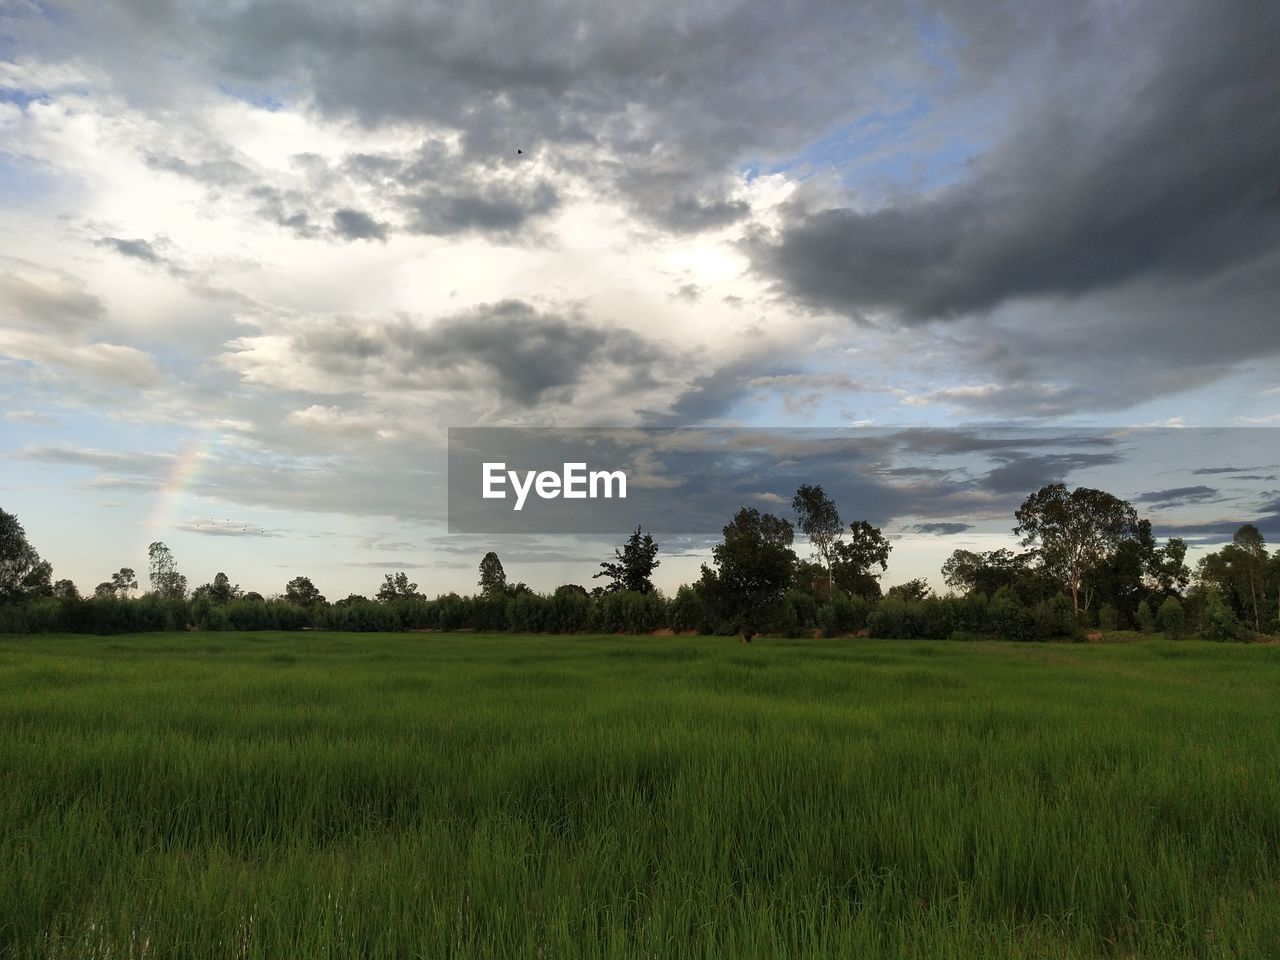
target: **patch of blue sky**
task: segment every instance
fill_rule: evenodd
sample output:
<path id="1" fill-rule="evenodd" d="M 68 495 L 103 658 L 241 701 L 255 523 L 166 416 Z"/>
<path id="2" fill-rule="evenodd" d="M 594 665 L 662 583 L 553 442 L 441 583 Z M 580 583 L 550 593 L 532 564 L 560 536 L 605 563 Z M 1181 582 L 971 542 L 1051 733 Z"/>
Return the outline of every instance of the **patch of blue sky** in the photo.
<path id="1" fill-rule="evenodd" d="M 290 95 L 294 92 L 292 87 L 283 87 L 273 90 L 244 85 L 219 82 L 216 88 L 223 94 L 248 104 L 256 108 L 276 113 L 288 105 Z"/>
<path id="2" fill-rule="evenodd" d="M 51 167 L 22 157 L 0 151 L 0 205 L 8 209 L 40 205 L 45 199 L 58 192 L 65 183 L 65 177 L 59 176 Z"/>
<path id="3" fill-rule="evenodd" d="M 972 160 L 983 153 L 992 142 L 983 130 L 989 120 L 958 103 L 939 104 L 959 82 L 959 67 L 951 52 L 955 40 L 942 17 L 921 12 L 918 16 L 918 55 L 931 69 L 929 83 L 903 87 L 887 77 L 880 82 L 886 105 L 841 125 L 788 158 L 771 162 L 758 158 L 740 166 L 739 171 L 748 182 L 763 174 L 784 174 L 800 181 L 818 175 L 834 176 L 842 186 L 858 191 L 871 201 L 901 192 L 929 192 L 966 179 Z"/>

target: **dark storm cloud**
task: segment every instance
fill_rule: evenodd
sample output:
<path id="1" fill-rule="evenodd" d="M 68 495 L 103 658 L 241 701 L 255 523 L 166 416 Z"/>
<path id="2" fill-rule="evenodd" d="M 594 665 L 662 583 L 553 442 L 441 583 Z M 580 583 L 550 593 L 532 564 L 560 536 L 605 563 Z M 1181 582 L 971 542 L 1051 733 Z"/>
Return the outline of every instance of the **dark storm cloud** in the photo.
<path id="1" fill-rule="evenodd" d="M 467 231 L 506 232 L 516 230 L 531 218 L 548 213 L 558 205 L 557 191 L 546 183 L 540 183 L 530 188 L 516 188 L 501 186 L 484 187 L 459 191 L 449 189 L 427 188 L 405 198 L 403 202 L 410 214 L 405 228 L 414 233 L 430 235 L 448 235 Z"/>
<path id="2" fill-rule="evenodd" d="M 855 5 L 819 0 L 784 6 L 762 0 L 721 0 L 695 7 L 586 1 L 524 3 L 494 11 L 463 4 L 398 0 L 358 8 L 300 0 L 252 0 L 236 5 L 155 6 L 140 1 L 84 14 L 101 31 L 121 40 L 108 54 L 120 75 L 149 50 L 183 48 L 188 71 L 198 61 L 224 90 L 250 91 L 242 99 L 269 104 L 301 99 L 330 117 L 355 118 L 364 124 L 407 123 L 456 132 L 458 148 L 470 161 L 538 156 L 555 169 L 589 174 L 601 186 L 612 185 L 643 217 L 681 231 L 719 226 L 743 217 L 746 208 L 725 194 L 733 171 L 740 162 L 785 160 L 833 127 L 897 97 L 908 78 L 934 80 L 944 72 L 920 45 L 918 21 L 903 5 L 882 0 Z"/>
<path id="3" fill-rule="evenodd" d="M 104 237 L 97 241 L 95 245 L 112 249 L 123 256 L 155 264 L 161 263 L 163 259 L 156 251 L 150 242 L 143 239 L 127 239 L 112 237 Z"/>
<path id="4" fill-rule="evenodd" d="M 571 402 L 577 388 L 605 377 L 612 391 L 621 394 L 657 385 L 656 372 L 674 363 L 676 358 L 664 347 L 631 331 L 595 324 L 576 317 L 543 312 L 522 301 L 510 300 L 482 306 L 426 324 L 406 319 L 369 323 L 346 319 L 298 332 L 291 339 L 291 352 L 306 364 L 335 377 L 334 391 L 346 390 L 356 381 L 371 381 L 386 389 L 451 390 L 493 390 L 509 405 L 525 410 L 542 402 Z"/>
<path id="5" fill-rule="evenodd" d="M 1067 453 L 1017 457 L 988 472 L 982 480 L 984 489 L 998 493 L 1030 493 L 1049 483 L 1063 481 L 1073 472 L 1085 468 L 1111 465 L 1121 462 L 1121 456 L 1116 453 L 1074 453 Z"/>
<path id="6" fill-rule="evenodd" d="M 960 522 L 931 522 L 912 525 L 910 529 L 917 533 L 939 535 L 954 535 L 962 533 L 973 528 L 972 524 Z"/>
<path id="7" fill-rule="evenodd" d="M 1144 277 L 1193 281 L 1263 257 L 1274 258 L 1280 241 L 1280 184 L 1274 168 L 1280 145 L 1280 74 L 1273 69 L 1280 7 L 1241 2 L 1139 9 L 1110 18 L 1083 19 L 1061 56 L 1078 57 L 1089 67 L 1063 71 L 1059 84 L 1044 84 L 1021 110 L 1012 133 L 973 165 L 972 175 L 946 189 L 876 209 L 794 207 L 777 237 L 759 235 L 751 245 L 759 268 L 800 299 L 855 314 L 884 308 L 911 322 L 985 311 L 1018 297 L 1075 297 Z M 1141 57 L 1110 60 L 1127 43 L 1143 50 Z"/>
<path id="8" fill-rule="evenodd" d="M 345 240 L 373 240 L 386 241 L 388 233 L 388 224 L 378 221 L 363 211 L 343 207 L 333 213 L 333 227 L 336 234 Z"/>
<path id="9" fill-rule="evenodd" d="M 1219 492 L 1217 488 L 1201 485 L 1195 485 L 1161 490 L 1144 492 L 1133 499 L 1134 503 L 1149 504 L 1157 508 L 1169 508 L 1208 501 L 1218 498 Z"/>

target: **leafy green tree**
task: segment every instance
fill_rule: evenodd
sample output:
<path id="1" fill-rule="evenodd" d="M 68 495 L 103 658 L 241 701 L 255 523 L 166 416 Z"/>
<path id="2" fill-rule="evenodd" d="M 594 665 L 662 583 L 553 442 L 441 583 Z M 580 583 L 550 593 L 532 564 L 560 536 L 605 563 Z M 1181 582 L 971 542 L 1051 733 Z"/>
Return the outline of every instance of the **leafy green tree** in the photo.
<path id="1" fill-rule="evenodd" d="M 479 567 L 479 579 L 478 583 L 482 596 L 490 599 L 504 595 L 507 591 L 507 578 L 500 560 L 496 552 L 490 551 L 483 557 Z"/>
<path id="2" fill-rule="evenodd" d="M 979 553 L 961 549 L 955 550 L 940 570 L 947 586 L 965 595 L 976 592 L 991 597 L 1002 587 L 1014 588 L 1027 574 L 1031 564 L 1032 554 L 1016 554 L 1005 547 L 987 552 Z"/>
<path id="3" fill-rule="evenodd" d="M 98 599 L 109 599 L 117 597 L 115 586 L 112 582 L 107 581 L 98 584 L 95 588 L 94 597 Z"/>
<path id="4" fill-rule="evenodd" d="M 209 596 L 215 601 L 224 603 L 241 597 L 243 592 L 238 584 L 232 585 L 227 575 L 223 572 L 218 572 L 213 580 Z"/>
<path id="5" fill-rule="evenodd" d="M 834 585 L 848 594 L 874 600 L 880 597 L 879 574 L 872 572 L 874 567 L 879 566 L 881 573 L 887 569 L 887 559 L 892 548 L 879 529 L 865 520 L 852 522 L 849 526 L 849 539 L 835 542 L 832 547 Z"/>
<path id="6" fill-rule="evenodd" d="M 409 581 L 406 573 L 402 571 L 393 574 L 384 574 L 384 581 L 376 595 L 377 602 L 386 603 L 398 600 L 414 599 L 422 597 L 418 592 L 418 584 Z"/>
<path id="7" fill-rule="evenodd" d="M 927 581 L 923 578 L 916 578 L 902 584 L 894 585 L 888 589 L 886 596 L 907 601 L 923 601 L 931 595 L 931 589 Z"/>
<path id="8" fill-rule="evenodd" d="M 129 599 L 131 591 L 137 589 L 139 584 L 134 570 L 127 567 L 123 567 L 111 576 L 110 584 L 113 592 L 121 599 Z"/>
<path id="9" fill-rule="evenodd" d="M 1200 627 L 1206 639 L 1221 641 L 1238 639 L 1240 635 L 1240 627 L 1235 612 L 1218 590 L 1210 588 L 1207 592 L 1201 613 Z"/>
<path id="10" fill-rule="evenodd" d="M 53 584 L 52 590 L 52 594 L 56 599 L 72 601 L 80 599 L 80 594 L 73 581 L 66 579 L 60 579 Z"/>
<path id="11" fill-rule="evenodd" d="M 1082 487 L 1069 491 L 1064 483 L 1052 483 L 1030 495 L 1016 512 L 1014 533 L 1023 537 L 1022 545 L 1036 548 L 1042 566 L 1071 593 L 1075 612 L 1088 609 L 1093 596 L 1087 580 L 1101 564 L 1117 551 L 1125 540 L 1136 536 L 1138 521 L 1133 506 L 1105 491 Z"/>
<path id="12" fill-rule="evenodd" d="M 207 599 L 213 603 L 224 604 L 243 596 L 243 592 L 238 584 L 233 586 L 225 572 L 218 572 L 212 582 L 201 585 L 192 594 L 192 600 Z"/>
<path id="13" fill-rule="evenodd" d="M 1244 524 L 1236 531 L 1231 542 L 1218 551 L 1201 557 L 1197 569 L 1197 581 L 1218 593 L 1239 619 L 1243 619 L 1258 633 L 1274 617 L 1276 608 L 1272 605 L 1270 583 L 1272 566 L 1263 536 L 1254 524 Z M 1280 604 L 1280 595 L 1275 601 Z"/>
<path id="14" fill-rule="evenodd" d="M 47 596 L 52 594 L 52 568 L 28 542 L 24 529 L 15 515 L 0 510 L 0 599 L 18 599 L 33 596 Z"/>
<path id="15" fill-rule="evenodd" d="M 152 542 L 148 549 L 150 583 L 154 593 L 164 599 L 180 600 L 185 598 L 187 590 L 187 578 L 179 573 L 172 552 L 163 542 Z"/>
<path id="16" fill-rule="evenodd" d="M 642 594 L 650 593 L 655 589 L 651 579 L 653 571 L 661 564 L 656 558 L 660 547 L 650 534 L 643 534 L 639 525 L 621 549 L 615 549 L 615 560 L 602 562 L 600 571 L 593 575 L 593 579 L 605 577 L 610 581 L 605 588 L 605 592 L 629 591 Z"/>
<path id="17" fill-rule="evenodd" d="M 723 619 L 732 625 L 744 643 L 749 643 L 761 627 L 771 607 L 780 601 L 791 582 L 797 558 L 791 548 L 795 531 L 789 521 L 744 506 L 723 529 L 723 541 L 712 548 L 714 570 L 703 564 L 701 587 Z"/>
<path id="18" fill-rule="evenodd" d="M 811 545 L 825 566 L 827 574 L 828 594 L 834 589 L 834 575 L 833 571 L 834 547 L 841 537 L 843 525 L 835 503 L 819 485 L 804 484 L 799 487 L 793 498 L 792 506 L 797 515 L 798 528 L 808 537 Z"/>
<path id="19" fill-rule="evenodd" d="M 310 579 L 304 576 L 298 576 L 287 583 L 284 597 L 287 602 L 293 605 L 310 608 L 318 605 L 323 606 L 326 602 L 325 598 L 319 591 Z"/>

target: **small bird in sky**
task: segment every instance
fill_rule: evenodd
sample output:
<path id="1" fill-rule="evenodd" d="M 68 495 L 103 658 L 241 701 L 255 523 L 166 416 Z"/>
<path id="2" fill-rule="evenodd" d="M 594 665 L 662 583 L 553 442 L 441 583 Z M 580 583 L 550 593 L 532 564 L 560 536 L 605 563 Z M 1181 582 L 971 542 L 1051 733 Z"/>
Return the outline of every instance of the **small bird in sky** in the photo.
<path id="1" fill-rule="evenodd" d="M 519 155 L 522 155 L 523 151 L 521 151 L 523 150 L 518 148 L 516 152 L 518 156 Z"/>

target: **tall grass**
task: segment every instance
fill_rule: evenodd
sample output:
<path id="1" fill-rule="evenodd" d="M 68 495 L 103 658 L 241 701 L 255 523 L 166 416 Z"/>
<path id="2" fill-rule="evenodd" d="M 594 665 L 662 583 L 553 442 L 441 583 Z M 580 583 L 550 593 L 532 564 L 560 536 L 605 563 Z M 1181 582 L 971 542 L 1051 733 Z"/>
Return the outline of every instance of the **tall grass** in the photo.
<path id="1" fill-rule="evenodd" d="M 0 956 L 13 957 L 761 958 L 766 957 L 1262 958 L 1280 956 L 1280 648 L 1152 641 L 1118 647 L 868 641 L 769 641 L 748 648 L 720 639 L 298 634 L 0 638 Z"/>

